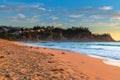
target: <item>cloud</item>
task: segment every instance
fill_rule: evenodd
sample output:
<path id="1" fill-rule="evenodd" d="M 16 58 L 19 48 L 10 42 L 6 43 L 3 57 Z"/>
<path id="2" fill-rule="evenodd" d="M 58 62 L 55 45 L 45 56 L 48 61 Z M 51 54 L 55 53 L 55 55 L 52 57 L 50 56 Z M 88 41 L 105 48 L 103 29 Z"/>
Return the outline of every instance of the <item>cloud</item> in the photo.
<path id="1" fill-rule="evenodd" d="M 120 12 L 112 12 L 112 13 L 107 15 L 111 16 L 112 19 L 120 19 Z"/>
<path id="2" fill-rule="evenodd" d="M 0 8 L 4 8 L 6 6 L 4 5 L 0 5 Z"/>
<path id="3" fill-rule="evenodd" d="M 35 23 L 39 21 L 37 16 L 35 16 L 27 18 L 26 17 L 24 14 L 19 14 L 16 16 L 12 16 L 14 17 L 8 18 L 13 22 L 20 22 L 25 23 L 23 22 L 30 23 Z"/>
<path id="4" fill-rule="evenodd" d="M 49 17 L 53 20 L 55 20 L 59 19 L 59 17 L 53 16 Z"/>
<path id="5" fill-rule="evenodd" d="M 30 23 L 34 23 L 39 21 L 37 17 L 38 16 L 34 16 L 31 18 L 26 19 L 26 21 Z"/>
<path id="6" fill-rule="evenodd" d="M 11 21 L 16 22 L 20 22 L 19 18 L 20 19 L 24 20 L 24 19 L 27 17 L 23 14 L 20 13 L 15 16 L 9 17 L 8 17 Z"/>
<path id="7" fill-rule="evenodd" d="M 100 15 L 91 15 L 90 18 L 98 19 L 102 18 L 106 18 L 104 16 Z"/>
<path id="8" fill-rule="evenodd" d="M 62 27 L 66 25 L 59 23 L 51 23 L 51 25 L 58 27 Z"/>
<path id="9" fill-rule="evenodd" d="M 18 14 L 17 17 L 20 18 L 24 18 L 27 17 L 23 14 Z"/>
<path id="10" fill-rule="evenodd" d="M 110 10 L 114 9 L 113 8 L 112 6 L 105 6 L 97 8 L 91 7 L 93 6 L 87 6 L 89 7 L 85 7 L 77 9 L 78 12 L 102 12 Z"/>
<path id="11" fill-rule="evenodd" d="M 43 3 L 34 3 L 33 5 L 31 5 L 31 7 L 33 7 L 33 8 L 39 8 L 41 6 L 45 5 Z M 30 5 L 29 5 L 30 6 Z"/>
<path id="12" fill-rule="evenodd" d="M 99 9 L 103 10 L 112 10 L 112 6 L 104 6 Z"/>
<path id="13" fill-rule="evenodd" d="M 79 18 L 83 16 L 82 14 L 71 14 L 73 15 L 68 15 L 68 17 L 75 18 Z"/>
<path id="14" fill-rule="evenodd" d="M 42 8 L 43 4 L 41 3 L 33 3 L 29 4 L 22 2 L 13 2 L 15 3 L 11 2 L 8 1 L 7 4 L 5 3 L 0 6 L 0 11 L 4 12 L 2 11 L 11 12 L 20 12 L 24 13 L 22 12 L 35 13 L 41 13 L 43 11 L 47 11 L 47 9 L 43 7 Z"/>
<path id="15" fill-rule="evenodd" d="M 101 19 L 99 18 L 104 18 L 115 19 L 119 19 L 120 21 L 120 12 L 110 12 L 106 13 L 97 15 L 91 15 L 90 18 Z"/>
<path id="16" fill-rule="evenodd" d="M 98 22 L 100 23 L 95 23 L 90 25 L 90 26 L 94 26 L 105 27 L 113 27 L 120 26 L 120 24 L 116 23 L 110 23 Z"/>
<path id="17" fill-rule="evenodd" d="M 12 9 L 8 7 L 4 6 L 6 5 L 1 5 L 0 7 L 0 11 L 11 11 Z"/>
<path id="18" fill-rule="evenodd" d="M 61 23 L 49 23 L 45 24 L 47 23 L 42 23 L 42 25 L 46 26 L 50 25 L 49 26 L 59 27 L 62 28 L 66 28 L 67 26 L 65 24 Z"/>
<path id="19" fill-rule="evenodd" d="M 41 7 L 37 9 L 41 10 L 39 11 L 46 11 L 46 8 Z"/>
<path id="20" fill-rule="evenodd" d="M 49 8 L 48 12 L 52 12 L 51 8 L 50 10 Z"/>
<path id="21" fill-rule="evenodd" d="M 40 6 L 38 5 L 32 5 L 33 8 L 38 8 Z"/>

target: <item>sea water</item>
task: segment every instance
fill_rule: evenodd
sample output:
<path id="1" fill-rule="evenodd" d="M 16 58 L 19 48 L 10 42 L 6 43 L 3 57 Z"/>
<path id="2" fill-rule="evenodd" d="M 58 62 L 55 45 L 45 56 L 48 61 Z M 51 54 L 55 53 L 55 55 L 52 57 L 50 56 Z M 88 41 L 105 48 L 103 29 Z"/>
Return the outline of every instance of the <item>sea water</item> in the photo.
<path id="1" fill-rule="evenodd" d="M 26 44 L 31 46 L 35 46 L 49 48 L 57 49 L 66 50 L 79 53 L 82 54 L 93 57 L 100 58 L 102 59 L 104 63 L 111 65 L 118 66 L 120 67 L 120 42 L 23 42 L 21 43 Z"/>

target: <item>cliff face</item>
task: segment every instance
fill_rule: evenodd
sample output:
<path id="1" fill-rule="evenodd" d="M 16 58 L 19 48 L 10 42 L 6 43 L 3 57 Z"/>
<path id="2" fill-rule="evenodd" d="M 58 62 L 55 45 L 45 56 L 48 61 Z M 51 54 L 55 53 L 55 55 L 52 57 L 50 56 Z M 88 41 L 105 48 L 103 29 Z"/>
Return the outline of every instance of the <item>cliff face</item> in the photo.
<path id="1" fill-rule="evenodd" d="M 100 35 L 94 36 L 94 34 L 89 34 L 81 35 L 83 34 L 79 34 L 74 36 L 70 38 L 69 38 L 62 36 L 60 39 L 56 40 L 52 40 L 55 41 L 65 41 L 78 42 L 110 42 L 114 41 L 110 35 L 102 36 Z M 48 41 L 49 41 L 49 40 L 48 39 Z"/>
<path id="2" fill-rule="evenodd" d="M 114 41 L 112 37 L 110 37 L 112 36 L 108 34 L 105 34 L 101 35 L 94 35 L 94 39 L 97 41 L 106 41 L 107 40 L 109 42 Z"/>
<path id="3" fill-rule="evenodd" d="M 42 32 L 40 36 L 39 35 L 39 40 L 48 41 L 63 41 L 78 42 L 110 42 L 114 41 L 110 35 L 108 34 L 104 34 L 98 35 L 92 34 L 92 33 L 88 31 L 89 32 L 85 31 L 87 32 L 77 32 L 77 33 L 73 31 L 73 32 L 68 33 L 66 30 L 66 32 L 62 31 L 61 32 L 57 31 L 55 32 L 53 31 L 52 33 Z"/>
<path id="4" fill-rule="evenodd" d="M 18 40 L 33 41 L 41 41 L 39 40 L 46 41 L 74 41 L 72 42 L 76 41 L 87 42 L 92 42 L 96 41 L 100 42 L 107 41 L 107 42 L 114 41 L 110 35 L 108 34 L 102 34 L 100 35 L 96 34 L 92 34 L 91 30 L 90 32 L 88 28 L 82 28 L 84 27 L 77 28 L 73 27 L 75 28 L 66 29 L 56 28 L 47 27 L 47 28 L 42 27 L 41 29 L 41 27 L 27 28 L 26 29 L 20 28 L 11 27 L 7 27 L 3 26 L 5 27 L 0 27 L 0 38 L 2 38 L 12 40 Z"/>

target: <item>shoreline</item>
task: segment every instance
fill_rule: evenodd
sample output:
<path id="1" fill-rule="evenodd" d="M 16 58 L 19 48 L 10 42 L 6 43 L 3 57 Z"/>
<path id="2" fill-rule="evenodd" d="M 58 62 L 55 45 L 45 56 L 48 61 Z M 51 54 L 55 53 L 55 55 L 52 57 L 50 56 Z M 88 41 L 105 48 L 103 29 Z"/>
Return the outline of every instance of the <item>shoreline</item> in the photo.
<path id="1" fill-rule="evenodd" d="M 16 42 L 13 42 L 4 40 L 0 40 L 0 46 L 4 46 L 4 47 L 3 52 L 3 54 L 0 54 L 0 56 L 3 55 L 9 60 L 8 62 L 8 64 L 12 57 L 16 58 L 15 59 L 19 58 L 20 60 L 24 60 L 29 62 L 29 58 L 30 56 L 32 60 L 35 61 L 34 65 L 38 65 L 38 61 L 39 62 L 43 63 L 44 61 L 48 61 L 44 63 L 46 64 L 42 66 L 43 70 L 45 68 L 45 72 L 47 69 L 50 76 L 53 76 L 56 74 L 53 75 L 53 72 L 58 72 L 56 73 L 60 75 L 55 75 L 58 77 L 55 79 L 61 80 L 59 79 L 71 79 L 75 78 L 77 80 L 83 79 L 84 80 L 120 80 L 119 73 L 120 75 L 120 68 L 118 67 L 104 64 L 101 59 L 89 57 L 89 56 L 84 55 L 73 52 L 72 52 L 61 50 L 52 49 L 39 47 L 34 47 L 26 45 L 20 44 L 16 44 Z M 14 54 L 6 55 L 4 53 L 5 53 L 4 51 L 8 49 L 11 50 L 12 50 Z M 45 57 L 49 55 L 50 55 L 50 58 L 45 58 L 39 61 L 39 58 L 37 58 L 41 55 L 44 55 Z M 54 65 L 57 66 L 57 70 L 56 68 L 49 72 L 49 69 L 50 68 L 54 66 Z M 40 75 L 44 75 L 47 73 L 43 73 Z M 68 78 L 69 74 L 71 77 Z M 52 77 L 51 79 L 55 78 L 56 77 Z M 0 65 L 0 69 L 2 69 L 1 67 Z M 48 69 L 45 67 L 49 67 Z M 1 77 L 0 75 L 0 79 L 2 79 Z M 27 64 L 27 62 L 24 63 Z M 33 76 L 34 78 L 36 77 L 34 76 Z M 6 44 L 1 44 L 4 43 Z M 26 55 L 28 56 L 23 56 Z M 24 64 L 19 64 L 22 65 Z M 45 78 L 47 77 L 42 77 Z M 35 79 L 38 80 L 40 79 Z M 19 53 L 20 51 L 20 55 Z M 38 68 L 37 66 L 36 68 Z M 8 71 L 10 71 L 9 69 Z M 12 73 L 11 71 L 10 73 Z M 26 74 L 28 74 L 27 72 Z M 27 77 L 29 77 L 28 75 Z M 38 78 L 37 76 L 36 78 Z M 28 52 L 25 52 L 26 51 Z M 50 63 L 47 63 L 48 62 Z M 58 69 L 59 68 L 61 69 Z M 39 70 L 38 71 L 39 73 Z M 19 78 L 19 75 L 18 76 Z M 62 75 L 62 78 L 61 77 Z"/>
<path id="2" fill-rule="evenodd" d="M 42 43 L 47 42 L 89 42 L 87 43 L 92 42 L 109 42 L 107 43 L 112 42 L 120 42 L 120 41 L 51 41 L 47 40 L 49 41 L 42 40 L 38 41 L 33 41 L 35 40 L 31 41 L 24 40 L 22 41 L 23 40 L 17 42 L 42 42 L 40 43 L 44 42 Z"/>
<path id="3" fill-rule="evenodd" d="M 79 54 L 82 55 L 94 58 L 101 59 L 103 63 L 109 65 L 113 66 L 120 67 L 120 64 L 118 64 L 120 61 L 120 60 L 113 59 L 109 58 L 102 57 L 93 55 L 82 54 L 79 52 L 72 51 L 63 49 L 58 49 L 46 47 L 44 47 L 33 45 L 25 44 L 23 43 L 25 42 L 17 42 L 19 45 L 19 43 L 24 45 L 29 46 L 38 47 L 51 49 L 56 50 L 66 51 Z M 46 42 L 39 42 L 40 43 L 49 43 L 50 41 Z M 34 43 L 39 43 L 37 42 L 33 42 Z M 28 42 L 29 43 L 33 43 L 32 42 Z M 59 43 L 61 42 L 57 42 L 55 43 Z M 96 42 L 92 42 L 94 43 L 96 43 Z M 27 42 L 26 41 L 25 43 L 27 43 Z M 91 42 L 87 42 L 90 43 L 91 43 Z M 83 41 L 83 43 L 84 43 L 84 42 Z M 86 42 L 85 41 L 85 43 L 86 43 Z M 97 43 L 98 43 L 99 42 L 97 42 Z"/>

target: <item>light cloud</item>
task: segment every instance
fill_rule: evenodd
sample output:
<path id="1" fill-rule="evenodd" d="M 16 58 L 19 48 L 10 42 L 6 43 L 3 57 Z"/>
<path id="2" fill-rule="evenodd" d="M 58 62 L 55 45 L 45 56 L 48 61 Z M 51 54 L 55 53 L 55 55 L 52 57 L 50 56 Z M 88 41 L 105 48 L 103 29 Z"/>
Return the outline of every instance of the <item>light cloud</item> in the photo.
<path id="1" fill-rule="evenodd" d="M 83 16 L 82 14 L 71 14 L 73 15 L 68 15 L 68 17 L 75 18 L 79 18 Z"/>
<path id="2" fill-rule="evenodd" d="M 20 13 L 15 16 L 9 17 L 8 17 L 11 21 L 16 22 L 20 22 L 19 18 L 20 19 L 22 19 L 22 20 L 26 18 L 27 17 L 23 14 Z"/>
<path id="3" fill-rule="evenodd" d="M 31 7 L 36 8 L 37 8 L 43 5 L 42 3 L 36 3 L 32 5 L 31 6 Z"/>
<path id="4" fill-rule="evenodd" d="M 47 11 L 51 12 L 53 10 L 50 9 Z"/>
<path id="5" fill-rule="evenodd" d="M 96 15 L 91 15 L 90 18 L 101 19 L 99 18 L 104 18 L 115 19 L 119 19 L 120 21 L 120 12 L 108 12 L 108 13 Z"/>
<path id="6" fill-rule="evenodd" d="M 48 24 L 44 23 L 41 25 L 48 26 L 48 25 L 51 26 L 63 28 L 64 28 L 68 27 L 64 24 L 62 23 L 46 23 Z"/>
<path id="7" fill-rule="evenodd" d="M 37 8 L 42 11 L 46 11 L 46 8 L 40 7 L 41 8 Z"/>
<path id="8" fill-rule="evenodd" d="M 29 17 L 31 18 L 25 18 L 27 17 L 23 14 L 19 14 L 16 16 L 14 16 L 10 18 L 12 22 L 24 22 L 31 23 L 35 23 L 39 21 L 37 16 Z M 21 19 L 20 20 L 20 18 L 21 18 Z"/>
<path id="9" fill-rule="evenodd" d="M 107 15 L 109 15 L 113 18 L 111 19 L 120 19 L 120 12 L 112 12 L 113 13 Z"/>
<path id="10" fill-rule="evenodd" d="M 11 12 L 20 12 L 24 13 L 22 12 L 36 13 L 41 13 L 41 11 L 47 11 L 47 9 L 43 7 L 42 8 L 43 4 L 41 3 L 32 3 L 34 4 L 21 3 L 13 2 L 15 3 L 9 2 L 6 4 L 2 4 L 0 7 L 0 11 L 4 12 L 2 11 Z"/>
<path id="11" fill-rule="evenodd" d="M 90 25 L 90 26 L 94 26 L 103 27 L 113 27 L 120 26 L 120 24 L 116 23 L 110 23 L 98 22 L 100 23 L 95 23 Z"/>
<path id="12" fill-rule="evenodd" d="M 59 19 L 59 17 L 53 16 L 49 17 L 53 20 L 55 20 Z"/>
<path id="13" fill-rule="evenodd" d="M 98 19 L 102 18 L 106 18 L 104 16 L 98 15 L 91 15 L 90 18 Z"/>
<path id="14" fill-rule="evenodd" d="M 99 9 L 103 10 L 112 10 L 113 9 L 112 6 L 104 6 Z"/>
<path id="15" fill-rule="evenodd" d="M 27 22 L 31 23 L 35 23 L 39 21 L 37 17 L 38 16 L 34 16 L 31 18 L 26 19 Z"/>
<path id="16" fill-rule="evenodd" d="M 87 6 L 89 7 L 85 7 L 77 9 L 78 12 L 104 12 L 110 10 L 114 9 L 113 8 L 112 6 L 105 6 L 97 8 L 91 7 L 93 6 Z"/>
<path id="17" fill-rule="evenodd" d="M 0 5 L 1 8 L 5 7 L 5 5 Z"/>
<path id="18" fill-rule="evenodd" d="M 59 23 L 58 23 L 52 23 L 50 24 L 56 27 L 62 27 L 66 25 Z"/>
<path id="19" fill-rule="evenodd" d="M 18 18 L 26 18 L 26 16 L 25 15 L 20 13 L 20 14 L 17 15 Z"/>

